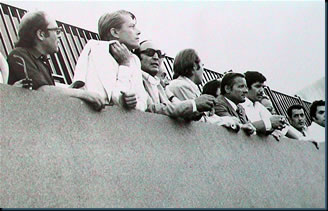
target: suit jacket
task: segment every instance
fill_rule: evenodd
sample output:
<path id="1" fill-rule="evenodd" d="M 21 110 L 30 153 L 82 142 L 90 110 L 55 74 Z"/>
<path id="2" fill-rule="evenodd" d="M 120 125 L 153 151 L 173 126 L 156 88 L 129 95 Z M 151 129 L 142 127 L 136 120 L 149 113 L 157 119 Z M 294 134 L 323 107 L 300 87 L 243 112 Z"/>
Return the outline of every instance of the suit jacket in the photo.
<path id="1" fill-rule="evenodd" d="M 187 100 L 174 103 L 170 102 L 166 94 L 164 89 L 160 83 L 160 81 L 155 79 L 155 78 L 144 72 L 143 73 L 143 80 L 144 86 L 149 96 L 148 106 L 147 111 L 154 113 L 164 114 L 165 115 L 173 117 L 178 117 L 187 118 L 193 115 L 193 109 L 192 100 Z"/>
<path id="2" fill-rule="evenodd" d="M 17 47 L 11 51 L 7 58 L 8 62 L 9 69 L 9 73 L 8 84 L 14 84 L 15 82 L 25 78 L 26 76 L 24 72 L 24 68 L 21 60 L 14 57 L 14 55 L 18 55 L 24 59 L 26 67 L 26 71 L 30 79 L 32 79 L 32 88 L 35 90 L 44 85 L 55 85 L 55 84 L 48 61 L 46 59 L 36 58 L 28 48 Z"/>
<path id="3" fill-rule="evenodd" d="M 217 99 L 217 103 L 214 108 L 215 108 L 215 114 L 219 116 L 233 116 L 239 118 L 239 117 L 236 111 L 226 99 L 223 95 L 219 95 Z"/>
<path id="4" fill-rule="evenodd" d="M 193 83 L 189 78 L 181 76 L 180 76 L 176 79 L 172 80 L 168 86 L 166 88 L 167 90 L 180 100 L 182 100 L 195 99 L 201 95 L 201 94 L 196 84 Z"/>

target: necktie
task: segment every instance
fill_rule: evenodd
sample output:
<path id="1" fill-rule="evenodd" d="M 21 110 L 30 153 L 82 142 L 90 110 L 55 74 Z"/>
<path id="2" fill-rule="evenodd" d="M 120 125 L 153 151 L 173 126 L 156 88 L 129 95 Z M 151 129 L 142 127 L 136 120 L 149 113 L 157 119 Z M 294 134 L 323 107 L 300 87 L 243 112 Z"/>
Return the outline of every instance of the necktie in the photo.
<path id="1" fill-rule="evenodd" d="M 240 120 L 242 124 L 244 124 L 248 122 L 247 116 L 246 116 L 244 108 L 240 105 L 237 105 L 237 107 L 236 111 Z"/>

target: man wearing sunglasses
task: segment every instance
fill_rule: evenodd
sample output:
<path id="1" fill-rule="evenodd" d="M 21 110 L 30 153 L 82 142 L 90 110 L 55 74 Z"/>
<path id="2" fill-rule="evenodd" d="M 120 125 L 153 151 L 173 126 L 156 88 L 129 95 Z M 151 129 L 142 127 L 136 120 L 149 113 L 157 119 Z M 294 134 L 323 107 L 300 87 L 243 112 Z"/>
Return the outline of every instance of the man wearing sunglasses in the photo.
<path id="1" fill-rule="evenodd" d="M 147 111 L 167 115 L 173 117 L 180 117 L 189 120 L 194 119 L 198 116 L 200 116 L 202 111 L 208 111 L 212 108 L 210 107 L 211 101 L 210 97 L 202 96 L 197 99 L 190 99 L 181 101 L 177 99 L 174 101 L 167 96 L 163 87 L 160 82 L 160 78 L 157 76 L 160 71 L 165 54 L 158 48 L 154 42 L 146 40 L 140 43 L 140 48 L 136 49 L 135 53 L 140 59 L 144 86 L 149 96 L 149 99 Z"/>
<path id="2" fill-rule="evenodd" d="M 98 94 L 70 88 L 56 87 L 50 66 L 47 57 L 49 55 L 58 52 L 59 48 L 59 40 L 61 32 L 61 28 L 58 27 L 56 21 L 50 17 L 43 11 L 38 11 L 34 12 L 30 12 L 25 14 L 20 23 L 18 31 L 18 41 L 15 47 L 8 56 L 9 73 L 8 84 L 15 84 L 13 85 L 51 93 L 62 94 L 71 97 L 79 98 L 91 104 L 95 110 L 101 110 L 104 106 L 104 102 Z"/>

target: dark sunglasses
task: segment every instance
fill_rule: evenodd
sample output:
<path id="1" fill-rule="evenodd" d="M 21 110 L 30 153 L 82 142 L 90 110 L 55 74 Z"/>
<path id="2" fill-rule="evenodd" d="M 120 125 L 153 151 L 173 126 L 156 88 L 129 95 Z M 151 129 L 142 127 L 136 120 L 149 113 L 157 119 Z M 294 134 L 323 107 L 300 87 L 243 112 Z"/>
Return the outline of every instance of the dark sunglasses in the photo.
<path id="1" fill-rule="evenodd" d="M 54 28 L 47 28 L 48 31 L 55 31 L 57 35 L 58 35 L 62 34 L 60 33 L 64 31 L 63 30 L 62 27 L 56 27 Z"/>
<path id="2" fill-rule="evenodd" d="M 161 50 L 156 50 L 149 48 L 145 49 L 147 50 L 140 51 L 140 55 L 142 53 L 146 55 L 151 57 L 154 56 L 154 55 L 156 52 L 159 58 L 163 58 L 165 57 L 165 53 L 162 54 Z"/>

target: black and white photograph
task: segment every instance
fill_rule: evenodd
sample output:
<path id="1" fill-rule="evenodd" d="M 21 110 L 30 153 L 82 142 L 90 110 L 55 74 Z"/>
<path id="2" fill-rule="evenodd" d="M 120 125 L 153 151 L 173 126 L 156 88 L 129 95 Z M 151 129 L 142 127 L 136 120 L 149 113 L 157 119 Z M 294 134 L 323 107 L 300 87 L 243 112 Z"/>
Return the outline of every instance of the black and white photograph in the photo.
<path id="1" fill-rule="evenodd" d="M 321 0 L 263 1 L 259 0 L 219 1 L 186 0 L 182 1 L 141 0 L 120 1 L 62 0 L 46 1 L 24 0 L 1 0 L 0 5 L 0 156 L 0 207 L 5 208 L 269 208 L 327 208 L 326 175 L 326 79 L 326 2 Z"/>

